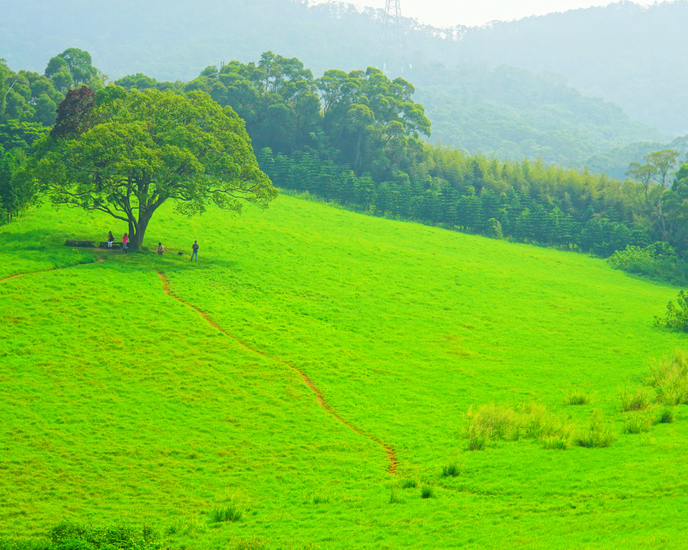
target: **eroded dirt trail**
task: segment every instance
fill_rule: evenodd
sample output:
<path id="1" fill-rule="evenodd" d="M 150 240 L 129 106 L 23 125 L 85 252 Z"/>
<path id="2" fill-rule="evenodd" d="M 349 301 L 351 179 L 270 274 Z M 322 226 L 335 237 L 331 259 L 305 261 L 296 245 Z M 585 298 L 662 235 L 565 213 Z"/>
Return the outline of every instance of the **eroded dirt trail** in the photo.
<path id="1" fill-rule="evenodd" d="M 93 263 L 101 263 L 105 261 L 102 257 L 93 262 L 89 262 L 69 265 L 44 270 L 40 270 L 32 272 L 20 273 L 13 275 L 0 279 L 0 283 L 6 281 L 24 276 L 36 274 L 41 273 L 45 273 L 71 268 L 77 267 L 85 265 L 89 265 Z"/>
<path id="2" fill-rule="evenodd" d="M 195 306 L 184 301 L 171 290 L 170 285 L 163 273 L 157 271 L 158 274 L 163 283 L 164 292 L 168 295 L 196 312 L 200 315 L 212 326 L 217 330 L 252 352 L 288 367 L 298 374 L 309 388 L 315 395 L 318 402 L 325 411 L 339 422 L 358 434 L 374 442 L 384 449 L 389 462 L 388 473 L 396 475 L 398 463 L 394 450 L 390 445 L 371 435 L 341 417 L 335 412 L 330 407 L 319 390 L 303 371 L 293 365 L 279 358 L 270 356 L 248 345 L 221 327 L 203 311 Z"/>

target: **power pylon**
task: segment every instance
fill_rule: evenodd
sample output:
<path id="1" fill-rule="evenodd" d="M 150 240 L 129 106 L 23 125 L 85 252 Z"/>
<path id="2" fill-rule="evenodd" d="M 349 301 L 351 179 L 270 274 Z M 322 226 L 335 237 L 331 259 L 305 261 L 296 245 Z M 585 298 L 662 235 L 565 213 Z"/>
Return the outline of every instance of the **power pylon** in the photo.
<path id="1" fill-rule="evenodd" d="M 383 18 L 383 26 L 380 47 L 380 55 L 383 71 L 392 70 L 400 70 L 402 73 L 408 65 L 406 58 L 400 0 L 385 0 L 385 12 Z M 390 52 L 396 49 L 396 56 L 390 57 Z M 390 34 L 395 34 L 395 38 L 390 38 Z M 393 41 L 396 42 L 395 46 L 391 46 Z M 394 31 L 390 30 L 393 25 Z"/>

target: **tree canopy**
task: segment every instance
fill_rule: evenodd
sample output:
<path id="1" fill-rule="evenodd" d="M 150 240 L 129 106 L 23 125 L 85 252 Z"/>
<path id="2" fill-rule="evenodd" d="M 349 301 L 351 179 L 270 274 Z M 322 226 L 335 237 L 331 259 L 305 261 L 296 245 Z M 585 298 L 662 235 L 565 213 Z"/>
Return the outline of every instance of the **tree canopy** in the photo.
<path id="1" fill-rule="evenodd" d="M 69 131 L 55 134 L 41 142 L 38 154 L 28 163 L 24 175 L 48 195 L 53 203 L 102 211 L 128 224 L 132 248 L 139 248 L 154 212 L 167 200 L 175 201 L 178 211 L 188 215 L 202 213 L 210 203 L 239 213 L 245 200 L 264 208 L 278 194 L 268 177 L 259 169 L 243 122 L 230 107 L 222 108 L 205 93 L 197 91 L 183 95 L 155 90 L 127 92 L 117 86 L 108 86 L 97 93 L 90 107 L 87 100 L 63 102 L 58 110 L 58 119 L 69 109 Z M 91 94 L 82 92 L 81 99 Z"/>
<path id="2" fill-rule="evenodd" d="M 268 146 L 274 152 L 289 154 L 304 150 L 314 151 L 318 156 L 346 164 L 359 176 L 368 171 L 377 179 L 390 178 L 395 171 L 406 168 L 411 158 L 420 148 L 419 135 L 430 135 L 430 124 L 421 105 L 413 101 L 414 87 L 402 78 L 391 80 L 377 68 L 347 72 L 336 70 L 326 71 L 322 78 L 316 80 L 297 58 L 286 58 L 271 52 L 264 52 L 259 63 L 244 64 L 234 61 L 219 68 L 212 66 L 205 69 L 198 78 L 186 85 L 186 90 L 200 89 L 206 91 L 221 105 L 231 105 L 245 121 L 256 151 Z"/>

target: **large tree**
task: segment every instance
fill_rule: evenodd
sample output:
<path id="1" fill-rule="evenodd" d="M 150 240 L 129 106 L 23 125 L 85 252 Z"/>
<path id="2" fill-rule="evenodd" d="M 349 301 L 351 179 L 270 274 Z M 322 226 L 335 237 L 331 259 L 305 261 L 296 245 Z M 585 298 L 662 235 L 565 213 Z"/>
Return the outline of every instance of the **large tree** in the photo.
<path id="1" fill-rule="evenodd" d="M 184 95 L 154 90 L 128 92 L 116 86 L 109 86 L 98 92 L 90 107 L 88 101 L 78 102 L 79 109 L 73 108 L 75 102 L 62 104 L 58 110 L 58 124 L 62 117 L 70 120 L 67 132 L 55 132 L 44 140 L 25 171 L 25 176 L 35 181 L 54 203 L 104 212 L 128 224 L 132 249 L 140 248 L 147 228 L 155 211 L 167 200 L 175 201 L 179 212 L 190 215 L 203 212 L 211 202 L 222 208 L 240 212 L 243 200 L 265 207 L 278 194 L 269 179 L 258 167 L 244 123 L 230 107 L 222 108 L 205 93 L 197 91 Z M 71 117 L 81 117 L 82 123 L 76 123 Z"/>
<path id="2" fill-rule="evenodd" d="M 53 81 L 56 87 L 64 92 L 73 86 L 86 85 L 93 88 L 102 88 L 104 81 L 108 78 L 96 68 L 92 66 L 92 59 L 90 54 L 86 51 L 75 48 L 70 48 L 50 59 L 45 71 L 45 76 Z"/>
<path id="3" fill-rule="evenodd" d="M 642 186 L 644 202 L 643 208 L 650 221 L 652 229 L 656 230 L 660 239 L 665 242 L 673 243 L 673 228 L 672 220 L 667 214 L 665 203 L 670 193 L 669 186 L 670 176 L 675 166 L 679 153 L 668 149 L 651 153 L 645 156 L 646 164 L 642 165 L 636 162 L 630 164 L 627 176 Z"/>

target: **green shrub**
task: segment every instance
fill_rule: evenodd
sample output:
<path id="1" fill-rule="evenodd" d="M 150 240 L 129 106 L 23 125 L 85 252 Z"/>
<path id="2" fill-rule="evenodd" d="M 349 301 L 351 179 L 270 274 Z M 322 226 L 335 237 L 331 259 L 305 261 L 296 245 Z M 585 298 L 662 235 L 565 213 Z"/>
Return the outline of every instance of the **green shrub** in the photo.
<path id="1" fill-rule="evenodd" d="M 644 388 L 639 388 L 634 392 L 630 391 L 627 387 L 623 387 L 619 391 L 623 412 L 636 411 L 644 410 L 650 407 L 652 401 L 652 397 Z"/>
<path id="2" fill-rule="evenodd" d="M 500 404 L 494 404 L 484 405 L 475 410 L 471 407 L 467 413 L 467 417 L 469 421 L 469 434 L 482 435 L 487 439 L 518 439 L 519 434 L 518 427 L 518 417 L 513 409 Z"/>
<path id="3" fill-rule="evenodd" d="M 236 504 L 229 504 L 229 505 L 217 507 L 212 510 L 210 514 L 210 520 L 212 523 L 231 522 L 236 522 L 241 520 L 243 513 L 243 508 Z"/>
<path id="4" fill-rule="evenodd" d="M 56 548 L 63 550 L 73 549 L 88 550 L 151 550 L 163 548 L 156 533 L 149 527 L 145 526 L 141 530 L 126 526 L 115 526 L 100 528 L 67 522 L 62 522 L 50 530 L 48 536 Z"/>
<path id="5" fill-rule="evenodd" d="M 647 382 L 657 389 L 657 401 L 669 405 L 676 405 L 688 403 L 688 355 L 684 350 L 676 349 L 672 356 L 666 357 L 654 362 L 650 369 L 650 375 Z"/>
<path id="6" fill-rule="evenodd" d="M 554 436 L 566 439 L 570 437 L 571 428 L 558 417 L 548 411 L 545 406 L 538 403 L 524 403 L 515 408 L 495 404 L 485 405 L 476 409 L 470 408 L 466 415 L 468 421 L 466 432 L 469 450 L 479 450 L 484 448 L 489 441 L 501 439 L 515 441 L 522 438 L 542 440 Z"/>
<path id="7" fill-rule="evenodd" d="M 685 332 L 688 332 L 688 296 L 682 289 L 677 296 L 677 305 L 670 301 L 667 306 L 666 318 L 655 317 L 655 325 Z"/>
<path id="8" fill-rule="evenodd" d="M 567 394 L 564 403 L 567 405 L 584 405 L 589 403 L 590 399 L 586 393 L 580 390 L 570 390 Z"/>
<path id="9" fill-rule="evenodd" d="M 442 473 L 442 477 L 458 477 L 462 471 L 462 467 L 457 463 L 456 462 L 443 466 Z"/>
<path id="10" fill-rule="evenodd" d="M 419 484 L 418 480 L 408 478 L 410 479 L 407 479 L 403 480 L 401 485 L 402 489 L 415 488 L 417 488 Z"/>
<path id="11" fill-rule="evenodd" d="M 330 496 L 322 492 L 318 491 L 318 492 L 309 493 L 305 495 L 304 500 L 304 504 L 326 504 L 330 502 Z"/>
<path id="12" fill-rule="evenodd" d="M 588 429 L 579 431 L 575 439 L 576 443 L 580 446 L 589 448 L 608 447 L 612 445 L 616 439 L 616 435 L 608 426 L 604 424 L 602 414 L 598 411 L 594 411 L 591 416 Z"/>
<path id="13" fill-rule="evenodd" d="M 423 486 L 421 490 L 421 496 L 423 499 L 427 499 L 435 497 L 433 488 L 429 486 Z"/>
<path id="14" fill-rule="evenodd" d="M 657 415 L 656 423 L 673 423 L 675 419 L 675 414 L 673 408 L 669 407 L 665 407 L 665 408 L 661 410 L 658 416 Z"/>
<path id="15" fill-rule="evenodd" d="M 165 534 L 170 535 L 179 534 L 185 536 L 193 536 L 207 531 L 207 522 L 203 521 L 198 516 L 193 516 L 189 517 L 177 517 L 165 530 Z"/>
<path id="16" fill-rule="evenodd" d="M 399 495 L 393 487 L 391 490 L 389 502 L 391 504 L 403 503 L 403 501 Z"/>
<path id="17" fill-rule="evenodd" d="M 636 434 L 649 431 L 654 422 L 654 414 L 644 414 L 636 412 L 626 415 L 624 431 L 629 434 Z"/>
<path id="18" fill-rule="evenodd" d="M 486 434 L 470 428 L 467 435 L 468 443 L 467 449 L 470 451 L 483 450 L 486 446 L 488 441 L 488 437 Z"/>
<path id="19" fill-rule="evenodd" d="M 543 448 L 549 450 L 565 450 L 569 448 L 569 439 L 564 437 L 558 436 L 550 436 L 543 439 Z"/>
<path id="20" fill-rule="evenodd" d="M 614 252 L 607 261 L 613 268 L 640 275 L 681 285 L 688 281 L 688 264 L 679 258 L 671 246 L 661 242 L 655 242 L 643 248 L 629 244 L 624 250 Z"/>
<path id="21" fill-rule="evenodd" d="M 0 538 L 0 550 L 51 550 L 53 547 L 51 543 L 45 540 L 13 540 Z"/>

